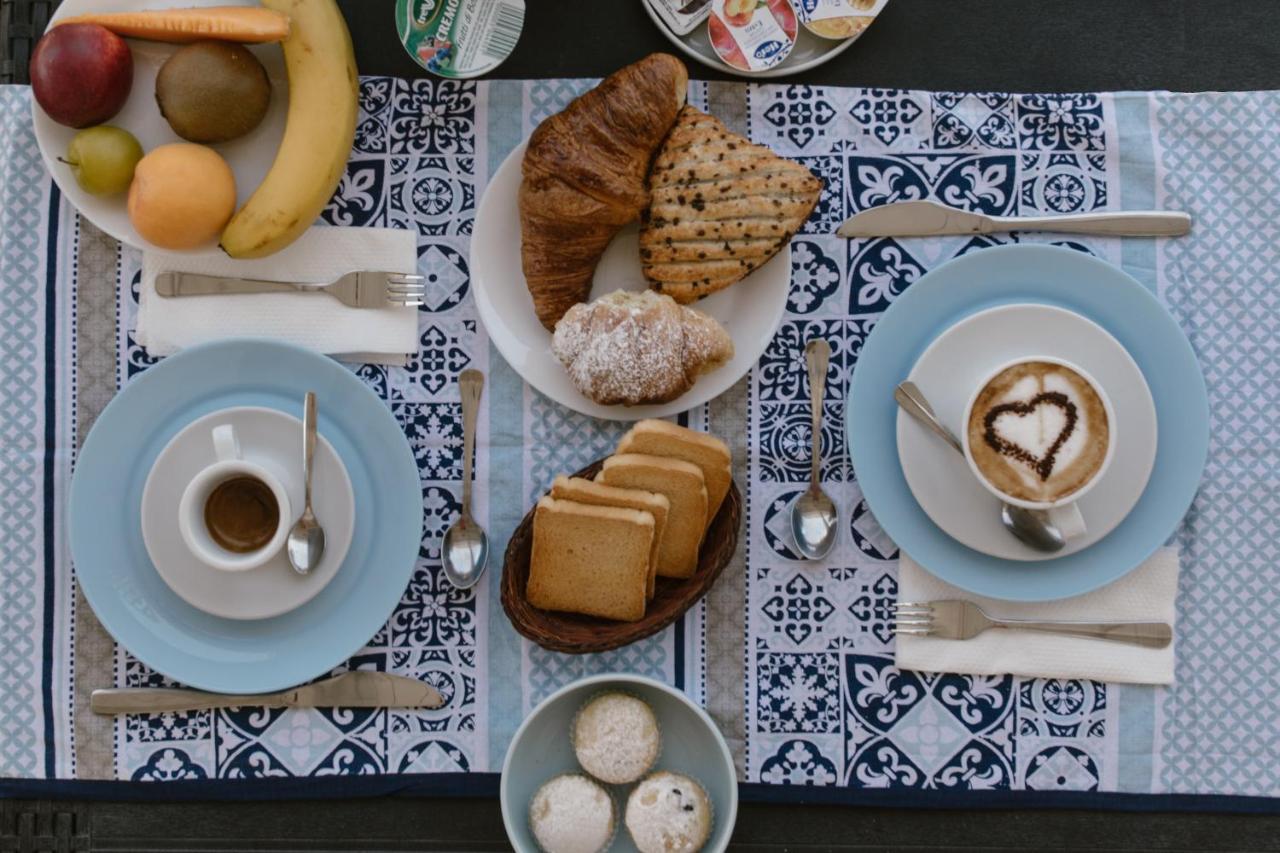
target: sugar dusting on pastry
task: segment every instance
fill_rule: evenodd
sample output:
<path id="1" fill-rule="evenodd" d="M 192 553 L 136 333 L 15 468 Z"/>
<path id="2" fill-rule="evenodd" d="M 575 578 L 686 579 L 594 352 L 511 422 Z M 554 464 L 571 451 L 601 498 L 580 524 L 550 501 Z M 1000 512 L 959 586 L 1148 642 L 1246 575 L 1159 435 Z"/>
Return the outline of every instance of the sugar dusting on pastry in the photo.
<path id="1" fill-rule="evenodd" d="M 696 781 L 682 774 L 671 772 L 658 772 L 645 779 L 629 795 L 625 815 L 625 826 L 640 853 L 691 853 L 701 849 L 709 837 L 713 822 L 712 806 L 706 792 Z"/>
<path id="2" fill-rule="evenodd" d="M 553 778 L 542 785 L 534 795 L 529 808 L 530 827 L 541 849 L 550 853 L 596 853 L 607 848 L 612 840 L 616 824 L 613 801 L 602 787 L 584 776 L 576 774 L 565 774 Z"/>
<path id="3" fill-rule="evenodd" d="M 608 693 L 594 698 L 581 709 L 573 724 L 572 733 L 575 753 L 582 767 L 594 777 L 611 784 L 628 784 L 637 780 L 652 767 L 660 752 L 661 736 L 656 717 L 647 704 L 638 698 L 620 693 Z"/>
<path id="4" fill-rule="evenodd" d="M 601 405 L 625 404 L 634 405 L 667 402 L 686 392 L 698 375 L 719 366 L 732 357 L 733 343 L 723 328 L 707 315 L 677 305 L 668 297 L 648 291 L 635 293 L 616 291 L 588 304 L 579 304 L 570 309 L 556 326 L 551 349 L 567 370 L 575 386 L 585 395 Z"/>

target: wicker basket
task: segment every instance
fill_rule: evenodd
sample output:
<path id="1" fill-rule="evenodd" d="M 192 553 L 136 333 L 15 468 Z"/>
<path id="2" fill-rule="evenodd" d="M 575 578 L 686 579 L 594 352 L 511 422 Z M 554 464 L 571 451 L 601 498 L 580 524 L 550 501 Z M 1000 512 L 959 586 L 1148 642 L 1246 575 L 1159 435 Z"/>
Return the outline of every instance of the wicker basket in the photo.
<path id="1" fill-rule="evenodd" d="M 533 509 L 526 515 L 511 537 L 505 554 L 501 591 L 503 608 L 517 633 L 547 649 L 572 654 L 597 653 L 616 649 L 657 633 L 671 624 L 706 594 L 732 557 L 737 545 L 741 514 L 741 495 L 733 483 L 706 535 L 699 557 L 699 565 L 693 576 L 684 580 L 658 577 L 654 598 L 648 603 L 645 616 L 637 622 L 620 622 L 571 613 L 539 610 L 530 605 L 525 594 L 529 575 L 533 533 Z M 601 459 L 572 476 L 592 479 L 603 464 Z"/>
<path id="2" fill-rule="evenodd" d="M 59 4 L 59 0 L 0 0 L 0 84 L 16 83 L 24 84 L 29 82 L 28 65 L 32 48 L 46 28 L 50 17 Z"/>

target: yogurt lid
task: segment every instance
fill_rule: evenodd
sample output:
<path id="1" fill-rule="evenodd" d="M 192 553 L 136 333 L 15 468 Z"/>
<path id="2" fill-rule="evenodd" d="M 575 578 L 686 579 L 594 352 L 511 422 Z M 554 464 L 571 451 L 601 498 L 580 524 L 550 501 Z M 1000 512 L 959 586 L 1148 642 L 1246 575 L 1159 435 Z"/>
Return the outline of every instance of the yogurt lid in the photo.
<path id="1" fill-rule="evenodd" d="M 649 5 L 676 35 L 684 35 L 690 32 L 706 19 L 710 12 L 711 0 L 648 0 Z"/>
<path id="2" fill-rule="evenodd" d="M 795 11 L 790 0 L 713 0 L 708 25 L 708 34 L 713 47 L 719 57 L 732 67 L 749 72 L 766 70 L 779 64 L 789 55 L 795 43 L 798 27 Z"/>
<path id="3" fill-rule="evenodd" d="M 795 9 L 801 21 L 809 31 L 820 37 L 832 39 L 844 39 L 858 36 L 866 29 L 889 0 L 794 0 Z"/>
<path id="4" fill-rule="evenodd" d="M 433 74 L 454 79 L 480 76 L 496 68 L 514 50 L 522 30 L 525 11 L 525 0 L 396 0 L 397 29 L 402 45 L 418 64 Z"/>

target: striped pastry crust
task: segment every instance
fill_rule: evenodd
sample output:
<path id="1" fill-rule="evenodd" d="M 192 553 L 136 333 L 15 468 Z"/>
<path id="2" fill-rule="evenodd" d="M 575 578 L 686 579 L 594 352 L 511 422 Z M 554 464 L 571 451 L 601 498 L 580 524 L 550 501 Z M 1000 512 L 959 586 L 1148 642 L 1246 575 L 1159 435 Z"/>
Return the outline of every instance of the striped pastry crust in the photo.
<path id="1" fill-rule="evenodd" d="M 661 149 L 648 176 L 652 203 L 642 219 L 640 250 L 644 273 L 652 288 L 686 305 L 735 283 L 772 258 L 801 227 L 817 203 L 824 183 L 805 167 L 729 131 L 718 119 L 685 105 Z"/>

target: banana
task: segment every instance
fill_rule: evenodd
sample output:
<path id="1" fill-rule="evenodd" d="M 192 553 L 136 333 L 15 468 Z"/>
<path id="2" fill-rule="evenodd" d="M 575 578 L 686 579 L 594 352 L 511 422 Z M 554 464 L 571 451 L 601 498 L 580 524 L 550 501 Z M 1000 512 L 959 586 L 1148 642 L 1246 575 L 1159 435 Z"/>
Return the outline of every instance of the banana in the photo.
<path id="1" fill-rule="evenodd" d="M 341 180 L 355 136 L 358 110 L 358 79 L 350 33 L 335 0 L 263 0 L 262 5 L 290 16 L 290 33 L 282 44 L 287 69 L 289 100 L 285 132 L 272 166 L 256 191 L 226 226 L 219 245 L 232 258 L 257 258 L 273 254 L 291 243 L 316 220 Z"/>

